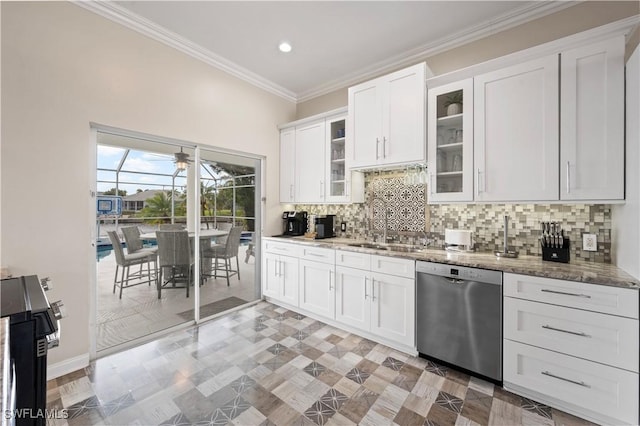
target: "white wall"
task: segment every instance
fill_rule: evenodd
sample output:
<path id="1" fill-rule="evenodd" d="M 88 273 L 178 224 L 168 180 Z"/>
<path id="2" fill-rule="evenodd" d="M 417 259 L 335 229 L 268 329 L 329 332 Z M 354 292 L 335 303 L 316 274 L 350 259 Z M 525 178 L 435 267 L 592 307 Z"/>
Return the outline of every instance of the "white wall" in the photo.
<path id="1" fill-rule="evenodd" d="M 626 65 L 626 199 L 626 203 L 622 205 L 614 205 L 612 209 L 612 246 L 613 261 L 616 265 L 640 280 L 640 143 L 640 94 L 640 46 L 637 46 Z"/>
<path id="2" fill-rule="evenodd" d="M 266 233 L 279 231 L 281 207 L 278 202 L 278 124 L 292 121 L 295 115 L 295 105 L 68 2 L 1 2 L 2 81 L 1 234 L 2 266 L 8 266 L 14 275 L 33 274 L 51 277 L 57 285 L 50 296 L 64 301 L 69 315 L 63 322 L 61 346 L 49 353 L 50 364 L 81 357 L 89 351 L 89 296 L 95 253 L 91 245 L 93 202 L 89 197 L 90 183 L 96 176 L 91 166 L 93 149 L 90 142 L 90 122 L 161 136 L 266 156 Z"/>

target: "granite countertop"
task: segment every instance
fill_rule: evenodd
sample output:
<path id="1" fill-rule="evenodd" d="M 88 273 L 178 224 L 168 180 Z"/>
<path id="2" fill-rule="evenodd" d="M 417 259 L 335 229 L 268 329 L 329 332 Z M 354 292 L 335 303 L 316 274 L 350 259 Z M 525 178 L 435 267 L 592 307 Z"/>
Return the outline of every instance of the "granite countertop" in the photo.
<path id="1" fill-rule="evenodd" d="M 358 240 L 343 238 L 335 238 L 319 240 L 314 240 L 301 237 L 284 238 L 272 237 L 272 240 L 367 253 L 425 261 L 480 268 L 520 274 L 597 284 L 640 290 L 640 281 L 612 264 L 578 261 L 572 261 L 568 264 L 544 261 L 538 256 L 521 256 L 515 259 L 505 258 L 498 258 L 491 252 L 456 253 L 434 248 L 427 248 L 412 252 L 400 252 L 349 246 L 351 244 L 363 242 Z"/>

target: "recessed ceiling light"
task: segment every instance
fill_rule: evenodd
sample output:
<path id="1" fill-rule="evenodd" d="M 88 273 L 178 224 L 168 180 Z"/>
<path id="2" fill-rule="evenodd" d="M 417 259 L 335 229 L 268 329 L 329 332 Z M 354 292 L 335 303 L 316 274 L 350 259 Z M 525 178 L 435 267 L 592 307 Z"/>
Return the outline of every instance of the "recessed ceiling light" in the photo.
<path id="1" fill-rule="evenodd" d="M 286 53 L 291 52 L 292 48 L 291 44 L 285 41 L 284 41 L 280 43 L 278 47 L 281 52 Z"/>

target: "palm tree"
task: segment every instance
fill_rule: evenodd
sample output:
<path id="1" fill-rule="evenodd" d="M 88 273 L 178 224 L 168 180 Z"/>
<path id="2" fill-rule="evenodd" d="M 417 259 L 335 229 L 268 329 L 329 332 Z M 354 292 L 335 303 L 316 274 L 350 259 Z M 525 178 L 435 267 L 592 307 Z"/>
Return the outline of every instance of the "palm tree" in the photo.
<path id="1" fill-rule="evenodd" d="M 137 215 L 141 217 L 152 217 L 157 219 L 151 220 L 151 223 L 166 223 L 168 218 L 171 216 L 171 197 L 169 192 L 159 192 L 147 200 L 146 205 Z"/>

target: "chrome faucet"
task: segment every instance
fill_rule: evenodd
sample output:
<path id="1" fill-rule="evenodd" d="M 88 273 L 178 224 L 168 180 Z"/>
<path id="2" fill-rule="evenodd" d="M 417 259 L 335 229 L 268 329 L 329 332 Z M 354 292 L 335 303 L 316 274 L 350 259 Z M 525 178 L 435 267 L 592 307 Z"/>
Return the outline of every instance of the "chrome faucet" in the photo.
<path id="1" fill-rule="evenodd" d="M 518 252 L 514 251 L 508 251 L 508 236 L 509 218 L 506 214 L 504 217 L 504 246 L 503 251 L 496 251 L 495 254 L 497 257 L 516 258 L 518 257 Z"/>

